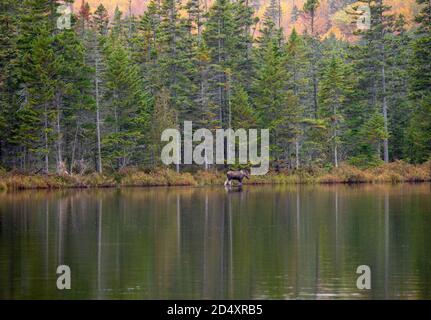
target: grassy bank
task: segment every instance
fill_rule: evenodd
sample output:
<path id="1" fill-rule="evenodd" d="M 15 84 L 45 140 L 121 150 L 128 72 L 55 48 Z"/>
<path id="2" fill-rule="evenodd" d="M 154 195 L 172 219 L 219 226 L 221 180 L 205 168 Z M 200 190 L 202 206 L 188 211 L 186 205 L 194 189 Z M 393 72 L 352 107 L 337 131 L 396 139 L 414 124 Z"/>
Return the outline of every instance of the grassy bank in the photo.
<path id="1" fill-rule="evenodd" d="M 160 169 L 147 172 L 133 168 L 129 168 L 118 173 L 112 174 L 98 174 L 61 176 L 57 175 L 33 175 L 8 172 L 0 172 L 0 190 L 10 191 L 28 189 L 51 189 L 74 188 L 129 187 L 170 186 L 189 186 L 222 185 L 226 176 L 223 172 L 207 171 L 201 171 L 194 173 L 180 173 L 167 169 Z M 329 170 L 312 168 L 295 171 L 271 172 L 264 176 L 252 176 L 249 180 L 245 180 L 245 184 L 304 184 L 319 183 L 324 184 L 347 183 L 388 183 L 421 182 L 431 181 L 431 162 L 416 166 L 400 161 L 383 165 L 375 168 L 361 169 L 351 166 L 345 165 Z"/>

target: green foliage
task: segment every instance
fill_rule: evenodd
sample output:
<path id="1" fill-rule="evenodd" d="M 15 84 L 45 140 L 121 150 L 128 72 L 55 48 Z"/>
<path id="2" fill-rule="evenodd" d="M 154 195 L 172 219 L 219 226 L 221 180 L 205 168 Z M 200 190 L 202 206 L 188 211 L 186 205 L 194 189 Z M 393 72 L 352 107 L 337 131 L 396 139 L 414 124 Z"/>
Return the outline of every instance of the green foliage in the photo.
<path id="1" fill-rule="evenodd" d="M 423 162 L 429 159 L 431 155 L 431 57 L 430 53 L 431 43 L 431 6 L 429 2 L 422 0 L 417 0 L 418 4 L 422 5 L 422 9 L 416 20 L 419 26 L 416 32 L 416 36 L 412 43 L 412 55 L 410 61 L 410 78 L 409 97 L 413 109 L 413 113 L 409 123 L 405 148 L 406 153 L 411 160 L 417 163 Z"/>
<path id="2" fill-rule="evenodd" d="M 262 22 L 255 18 L 252 5 L 247 1 L 216 0 L 208 10 L 200 1 L 152 0 L 141 17 L 124 14 L 117 8 L 111 18 L 102 4 L 93 12 L 85 0 L 72 20 L 72 30 L 56 29 L 57 8 L 63 1 L 39 0 L 10 1 L 3 0 L 0 4 L 0 166 L 33 172 L 47 172 L 63 167 L 72 168 L 77 160 L 85 164 L 89 169 L 117 171 L 127 166 L 157 166 L 159 162 L 161 132 L 168 127 L 180 127 L 184 120 L 192 120 L 197 128 L 270 128 L 271 159 L 288 168 L 314 167 L 335 168 L 344 161 L 361 167 L 376 166 L 387 155 L 390 160 L 405 159 L 419 164 L 431 157 L 431 91 L 430 49 L 431 45 L 429 1 L 417 0 L 420 9 L 414 30 L 406 30 L 404 17 L 391 15 L 383 0 L 371 1 L 371 29 L 357 32 L 358 40 L 348 44 L 330 35 L 324 39 L 318 34 L 317 19 L 322 12 L 318 1 L 306 0 L 302 12 L 306 24 L 304 35 L 294 29 L 288 36 L 280 26 L 280 1 L 271 1 Z M 299 11 L 297 7 L 293 15 L 298 19 Z M 367 5 L 369 0 L 359 0 Z"/>
<path id="3" fill-rule="evenodd" d="M 255 111 L 251 106 L 249 101 L 249 97 L 245 89 L 238 85 L 234 88 L 231 100 L 232 110 L 232 128 L 237 129 L 243 128 L 244 129 L 256 128 L 257 126 Z"/>
<path id="4" fill-rule="evenodd" d="M 107 42 L 104 49 L 104 53 L 106 58 L 106 70 L 104 74 L 105 89 L 105 101 L 109 102 L 108 108 L 109 114 L 105 119 L 106 125 L 110 127 L 110 133 L 103 138 L 103 149 L 110 166 L 118 169 L 128 165 L 135 155 L 136 150 L 143 142 L 145 130 L 148 130 L 150 111 L 150 102 L 145 92 L 143 82 L 137 67 L 132 61 L 127 51 L 122 45 L 118 38 L 112 37 Z"/>

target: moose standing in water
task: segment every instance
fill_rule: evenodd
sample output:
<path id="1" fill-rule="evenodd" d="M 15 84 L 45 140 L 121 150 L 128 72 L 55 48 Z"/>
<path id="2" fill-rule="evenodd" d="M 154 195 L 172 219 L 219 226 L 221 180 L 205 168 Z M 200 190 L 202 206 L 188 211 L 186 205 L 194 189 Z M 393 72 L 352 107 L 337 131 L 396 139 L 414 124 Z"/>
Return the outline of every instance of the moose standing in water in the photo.
<path id="1" fill-rule="evenodd" d="M 247 171 L 245 170 L 239 170 L 235 171 L 228 171 L 227 174 L 227 179 L 224 184 L 226 188 L 227 185 L 232 186 L 232 182 L 233 180 L 237 180 L 239 183 L 239 187 L 243 186 L 242 185 L 242 180 L 245 178 L 249 179 L 249 175 Z"/>

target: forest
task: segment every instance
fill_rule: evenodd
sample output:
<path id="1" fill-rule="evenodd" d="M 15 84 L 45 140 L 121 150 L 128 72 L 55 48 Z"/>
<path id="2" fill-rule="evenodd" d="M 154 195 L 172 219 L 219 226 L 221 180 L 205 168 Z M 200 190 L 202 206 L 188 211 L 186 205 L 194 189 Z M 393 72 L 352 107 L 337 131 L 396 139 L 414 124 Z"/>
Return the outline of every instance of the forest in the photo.
<path id="1" fill-rule="evenodd" d="M 329 171 L 344 165 L 362 169 L 374 168 L 396 161 L 421 165 L 431 157 L 431 0 L 415 0 L 420 8 L 415 20 L 408 22 L 403 15 L 394 15 L 383 1 L 359 0 L 355 6 L 370 6 L 370 28 L 355 30 L 355 41 L 340 40 L 335 35 L 324 37 L 315 29 L 315 18 L 319 8 L 319 0 L 307 0 L 297 13 L 307 22 L 304 32 L 285 32 L 280 22 L 283 14 L 279 0 L 272 0 L 263 17 L 257 18 L 248 0 L 216 0 L 207 8 L 201 0 L 151 0 L 141 16 L 118 10 L 111 16 L 102 4 L 93 10 L 85 0 L 75 6 L 71 18 L 71 28 L 58 29 L 59 6 L 74 1 L 40 0 L 0 0 L 0 167 L 2 171 L 31 174 L 96 173 L 113 173 L 132 168 L 150 170 L 160 167 L 161 133 L 166 128 L 180 128 L 185 121 L 193 121 L 194 128 L 270 129 L 270 159 L 273 168 L 294 171 L 317 168 Z M 209 170 L 208 166 L 203 167 L 179 166 L 176 171 Z M 358 11 L 346 12 L 354 17 L 359 15 Z"/>

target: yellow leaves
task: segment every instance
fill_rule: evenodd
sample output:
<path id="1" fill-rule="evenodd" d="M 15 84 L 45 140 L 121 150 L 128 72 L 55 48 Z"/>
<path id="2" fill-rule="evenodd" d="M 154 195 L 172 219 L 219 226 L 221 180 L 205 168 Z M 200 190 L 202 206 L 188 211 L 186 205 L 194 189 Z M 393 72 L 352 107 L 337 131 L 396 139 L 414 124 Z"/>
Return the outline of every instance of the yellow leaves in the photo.
<path id="1" fill-rule="evenodd" d="M 126 14 L 129 10 L 129 0 L 84 0 L 88 2 L 92 10 L 93 13 L 99 4 L 103 4 L 109 13 L 111 16 L 115 10 L 115 9 L 118 4 L 119 10 Z M 132 0 L 132 8 L 133 12 L 137 14 L 141 14 L 146 8 L 150 0 L 139 0 L 141 1 Z M 81 5 L 81 1 L 75 1 L 74 6 L 75 8 L 79 8 Z"/>
<path id="2" fill-rule="evenodd" d="M 354 7 L 364 3 L 357 2 L 340 9 L 331 15 L 330 12 L 330 0 L 321 0 L 317 11 L 316 22 L 315 20 L 317 33 L 324 38 L 333 33 L 338 39 L 349 40 L 353 40 L 356 38 L 353 34 L 354 22 L 354 17 L 345 12 L 350 11 L 355 12 Z M 282 17 L 282 26 L 288 35 L 295 28 L 299 33 L 303 33 L 306 29 L 309 21 L 300 17 L 296 22 L 292 20 L 294 9 L 294 3 L 298 11 L 302 10 L 305 0 L 298 0 L 294 1 L 281 1 Z M 385 0 L 385 4 L 392 7 L 392 13 L 397 15 L 402 14 L 406 17 L 407 24 L 411 26 L 414 15 L 418 12 L 418 7 L 414 0 Z M 110 14 L 112 15 L 117 5 L 124 14 L 127 14 L 129 9 L 129 0 L 87 0 L 91 7 L 93 12 L 100 3 L 104 5 Z M 132 1 L 132 10 L 134 14 L 139 15 L 145 11 L 150 0 L 146 0 L 138 1 Z M 263 0 L 256 11 L 255 16 L 262 19 L 271 0 Z M 259 23 L 255 35 L 258 36 L 261 23 Z M 80 1 L 75 1 L 75 8 L 80 6 Z M 208 0 L 208 6 L 212 5 L 215 0 Z"/>

